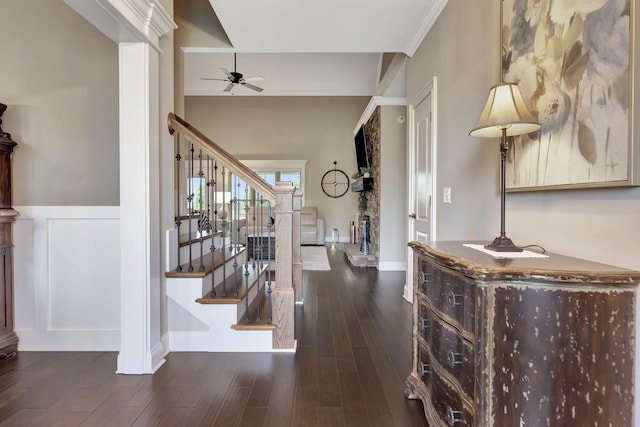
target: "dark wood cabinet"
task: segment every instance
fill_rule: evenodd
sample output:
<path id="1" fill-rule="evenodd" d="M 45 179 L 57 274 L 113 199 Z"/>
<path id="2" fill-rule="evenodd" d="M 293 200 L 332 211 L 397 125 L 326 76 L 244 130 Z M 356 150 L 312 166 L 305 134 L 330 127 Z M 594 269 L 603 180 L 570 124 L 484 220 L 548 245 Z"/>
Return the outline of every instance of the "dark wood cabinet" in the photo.
<path id="1" fill-rule="evenodd" d="M 462 242 L 438 242 L 430 244 L 411 242 L 414 253 L 414 308 L 413 369 L 407 380 L 406 397 L 421 399 L 429 425 L 442 426 L 591 425 L 633 426 L 635 340 L 635 307 L 639 272 L 553 254 L 546 258 L 495 259 L 488 254 L 463 246 Z"/>
<path id="2" fill-rule="evenodd" d="M 11 193 L 11 157 L 13 150 L 17 144 L 10 139 L 10 135 L 0 130 L 0 360 L 12 356 L 17 352 L 18 339 L 14 329 L 14 304 L 13 281 L 13 246 L 12 227 L 18 213 L 11 207 L 12 200 Z M 0 117 L 6 108 L 5 104 L 0 104 Z"/>

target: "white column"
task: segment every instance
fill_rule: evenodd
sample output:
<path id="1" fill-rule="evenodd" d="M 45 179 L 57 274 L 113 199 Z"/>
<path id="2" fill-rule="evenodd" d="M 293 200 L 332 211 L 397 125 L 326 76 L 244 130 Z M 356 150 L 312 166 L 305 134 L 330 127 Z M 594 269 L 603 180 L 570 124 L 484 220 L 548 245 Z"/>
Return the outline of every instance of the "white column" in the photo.
<path id="1" fill-rule="evenodd" d="M 158 52 L 147 43 L 139 42 L 125 42 L 119 44 L 119 79 L 120 148 L 121 278 L 121 347 L 118 359 L 117 373 L 126 374 L 154 373 L 164 362 L 164 351 L 160 339 L 160 286 L 159 193 L 159 89 Z"/>
<path id="2" fill-rule="evenodd" d="M 178 27 L 172 19 L 172 0 L 63 0 L 72 8 L 119 46 L 120 214 L 121 260 L 121 345 L 116 372 L 126 374 L 154 373 L 164 362 L 164 351 L 161 341 L 161 315 L 162 305 L 160 253 L 160 201 L 159 194 L 160 176 L 159 131 L 166 132 L 167 110 L 160 117 L 160 39 Z M 164 84 L 173 89 L 173 65 L 165 60 L 163 66 Z M 164 99 L 164 109 L 172 110 L 173 95 L 170 100 Z M 163 7 L 163 3 L 169 7 L 170 13 Z M 173 49 L 173 43 L 168 43 L 169 50 Z M 170 137 L 163 136 L 165 140 L 171 141 Z"/>

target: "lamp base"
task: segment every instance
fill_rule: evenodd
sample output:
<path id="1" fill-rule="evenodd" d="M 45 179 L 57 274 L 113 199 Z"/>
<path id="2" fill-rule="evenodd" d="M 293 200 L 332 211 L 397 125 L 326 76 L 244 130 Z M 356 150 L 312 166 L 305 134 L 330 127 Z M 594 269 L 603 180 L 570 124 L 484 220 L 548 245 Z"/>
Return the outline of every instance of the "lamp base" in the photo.
<path id="1" fill-rule="evenodd" d="M 484 245 L 485 249 L 498 252 L 522 252 L 523 249 L 515 245 L 512 240 L 505 236 L 500 236 L 495 238 L 493 242 L 488 245 Z"/>

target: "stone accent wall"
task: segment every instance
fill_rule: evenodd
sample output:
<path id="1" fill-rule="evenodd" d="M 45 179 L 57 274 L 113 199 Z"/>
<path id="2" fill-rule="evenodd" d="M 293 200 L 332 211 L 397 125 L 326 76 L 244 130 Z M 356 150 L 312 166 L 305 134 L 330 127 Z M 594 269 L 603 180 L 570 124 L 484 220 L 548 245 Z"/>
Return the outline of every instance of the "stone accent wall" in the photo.
<path id="1" fill-rule="evenodd" d="M 364 126 L 370 163 L 372 169 L 371 176 L 374 181 L 374 189 L 366 192 L 367 202 L 367 207 L 364 214 L 370 216 L 370 227 L 369 231 L 370 241 L 370 253 L 375 255 L 377 260 L 379 257 L 379 241 L 380 219 L 380 166 L 381 162 L 380 155 L 380 146 L 381 142 L 380 133 L 380 120 L 381 110 L 379 105 Z"/>

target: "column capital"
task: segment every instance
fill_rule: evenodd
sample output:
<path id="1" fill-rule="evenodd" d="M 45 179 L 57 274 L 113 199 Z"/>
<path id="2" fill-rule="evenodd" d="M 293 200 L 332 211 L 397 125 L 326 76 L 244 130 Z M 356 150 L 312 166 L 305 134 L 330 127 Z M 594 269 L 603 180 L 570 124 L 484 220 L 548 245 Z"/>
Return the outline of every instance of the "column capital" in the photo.
<path id="1" fill-rule="evenodd" d="M 116 43 L 127 42 L 147 42 L 161 53 L 159 39 L 177 27 L 172 17 L 157 0 L 63 0 L 69 6 Z"/>

